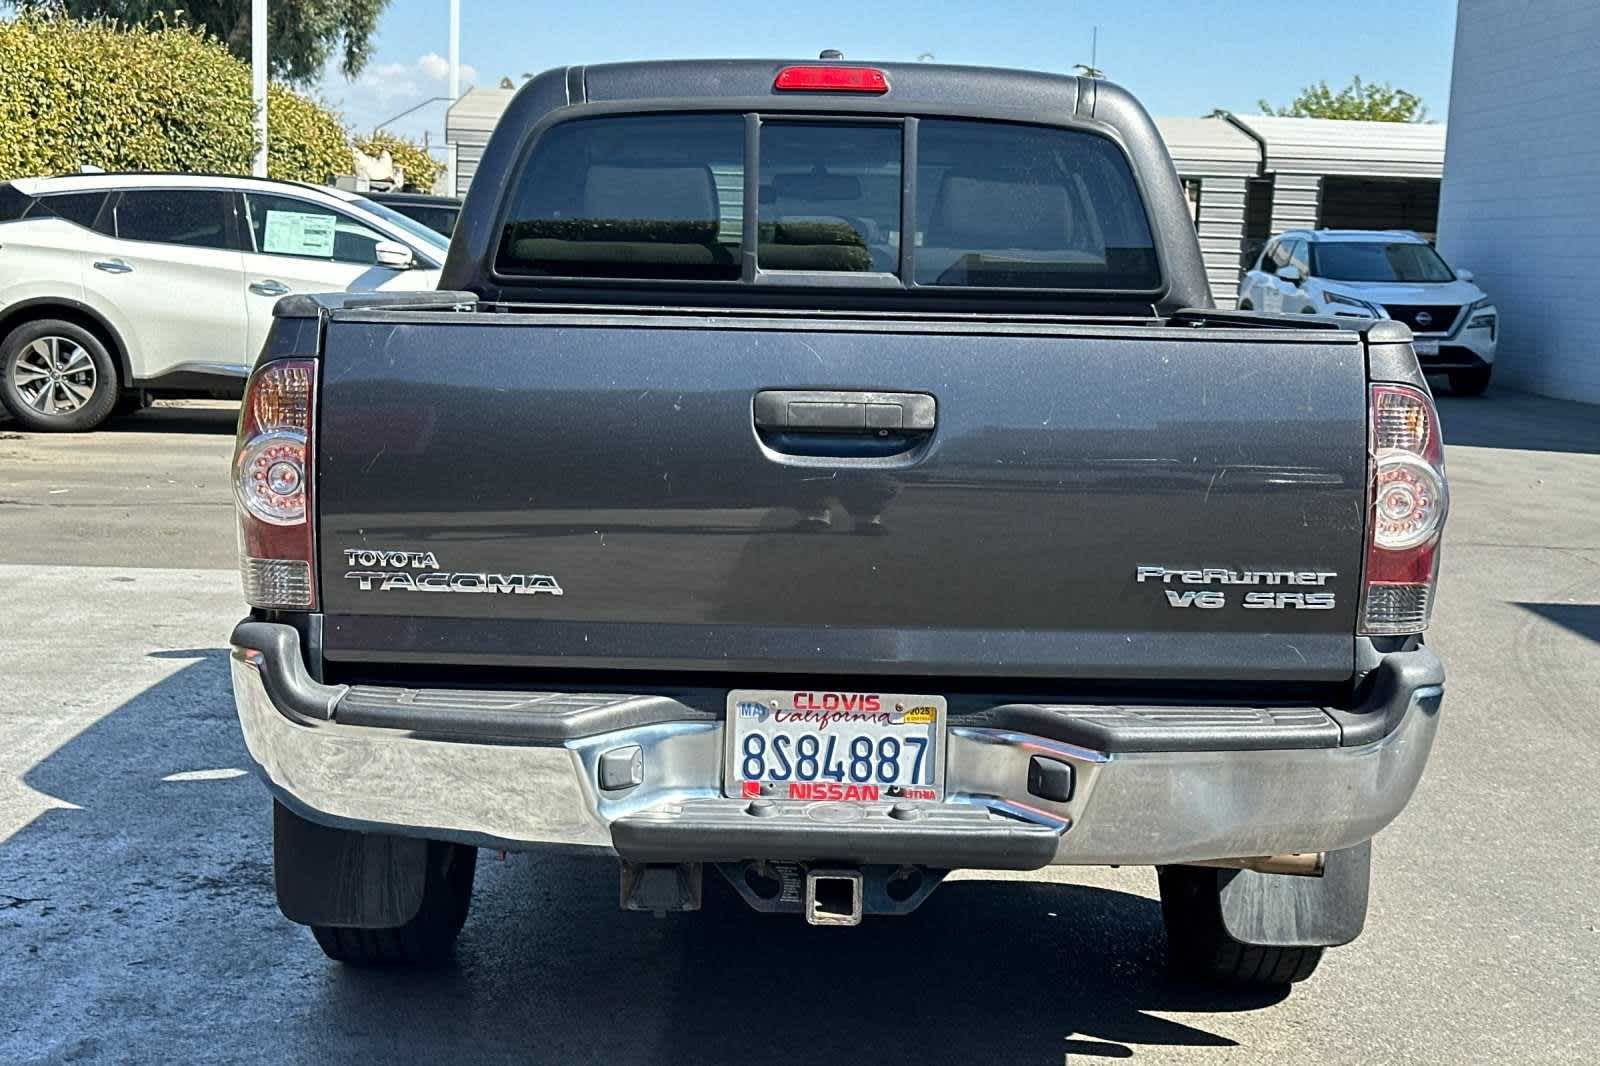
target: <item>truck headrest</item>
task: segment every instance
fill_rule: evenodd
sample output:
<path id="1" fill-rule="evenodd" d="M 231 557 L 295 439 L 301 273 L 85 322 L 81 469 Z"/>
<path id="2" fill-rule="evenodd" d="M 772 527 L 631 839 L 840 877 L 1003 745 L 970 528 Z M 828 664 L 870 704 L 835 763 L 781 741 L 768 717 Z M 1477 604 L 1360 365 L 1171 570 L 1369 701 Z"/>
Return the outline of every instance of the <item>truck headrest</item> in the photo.
<path id="1" fill-rule="evenodd" d="M 943 177 L 927 243 L 943 247 L 1012 248 L 1042 248 L 1057 249 L 1069 247 L 1073 233 L 1072 209 L 1065 186 L 950 173 Z"/>
<path id="2" fill-rule="evenodd" d="M 718 218 L 718 202 L 714 180 L 710 168 L 705 166 L 663 165 L 626 166 L 598 164 L 588 168 L 583 191 L 583 207 L 587 217 L 596 219 L 637 218 L 660 220 L 709 221 Z"/>

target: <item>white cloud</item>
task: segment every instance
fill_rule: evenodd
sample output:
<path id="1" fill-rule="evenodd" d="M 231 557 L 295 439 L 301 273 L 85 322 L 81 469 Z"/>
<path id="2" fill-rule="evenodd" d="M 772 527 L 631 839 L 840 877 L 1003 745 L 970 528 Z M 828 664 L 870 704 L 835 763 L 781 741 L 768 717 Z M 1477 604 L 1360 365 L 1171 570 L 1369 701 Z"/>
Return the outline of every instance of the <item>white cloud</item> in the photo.
<path id="1" fill-rule="evenodd" d="M 447 78 L 449 70 L 448 60 L 436 53 L 430 52 L 418 58 L 417 65 L 422 72 L 435 80 L 443 80 Z"/>
<path id="2" fill-rule="evenodd" d="M 338 70 L 336 63 L 331 62 L 317 88 L 317 96 L 342 113 L 345 123 L 364 133 L 410 106 L 445 94 L 449 62 L 437 53 L 429 52 L 410 62 L 371 63 L 356 80 L 348 82 Z M 397 133 L 419 138 L 426 130 L 435 144 L 443 144 L 444 102 L 435 102 L 386 127 Z M 461 67 L 461 81 L 464 91 L 478 80 L 478 71 L 464 62 Z"/>
<path id="3" fill-rule="evenodd" d="M 448 79 L 449 67 L 448 60 L 436 53 L 429 52 L 417 60 L 416 67 L 426 76 L 437 81 L 444 81 Z M 463 84 L 476 82 L 477 70 L 468 64 L 462 64 L 460 74 Z"/>

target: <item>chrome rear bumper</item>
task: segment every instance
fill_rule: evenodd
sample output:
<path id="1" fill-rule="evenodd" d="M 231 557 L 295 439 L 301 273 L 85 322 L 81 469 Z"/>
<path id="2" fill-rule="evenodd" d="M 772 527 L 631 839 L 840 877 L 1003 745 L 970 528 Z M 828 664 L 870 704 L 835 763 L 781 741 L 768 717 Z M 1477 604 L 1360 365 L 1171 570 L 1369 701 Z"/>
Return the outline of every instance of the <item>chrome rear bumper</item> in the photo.
<path id="1" fill-rule="evenodd" d="M 249 753 L 275 796 L 314 822 L 350 829 L 430 837 L 517 851 L 552 844 L 607 849 L 641 861 L 726 861 L 761 858 L 828 858 L 1023 869 L 1052 864 L 1153 864 L 1346 848 L 1372 837 L 1400 813 L 1420 778 L 1437 728 L 1443 673 L 1424 670 L 1425 682 L 1389 692 L 1391 728 L 1370 742 L 1351 746 L 1283 749 L 1103 752 L 1007 729 L 952 725 L 949 738 L 945 804 L 751 802 L 722 796 L 723 724 L 684 708 L 684 717 L 553 742 L 435 739 L 404 730 L 340 723 L 331 698 L 326 717 L 309 717 L 280 705 L 264 675 L 304 679 L 303 664 L 271 662 L 268 657 L 299 653 L 285 641 L 255 641 L 268 647 L 235 646 L 231 665 L 237 708 Z M 1058 803 L 1028 792 L 1028 764 L 1037 755 L 1069 764 L 1075 777 L 1070 798 Z M 640 748 L 642 782 L 611 791 L 600 788 L 600 756 L 632 745 Z"/>

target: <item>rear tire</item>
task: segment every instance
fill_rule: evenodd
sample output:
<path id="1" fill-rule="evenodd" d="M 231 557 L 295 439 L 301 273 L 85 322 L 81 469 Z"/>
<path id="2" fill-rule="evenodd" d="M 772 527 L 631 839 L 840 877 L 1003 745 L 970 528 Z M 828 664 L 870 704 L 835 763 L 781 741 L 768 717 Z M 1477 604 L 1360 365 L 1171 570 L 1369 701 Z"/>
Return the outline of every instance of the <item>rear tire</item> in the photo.
<path id="1" fill-rule="evenodd" d="M 1239 302 L 1238 310 L 1243 311 L 1254 311 L 1253 307 L 1247 299 Z"/>
<path id="2" fill-rule="evenodd" d="M 417 913 L 403 925 L 386 928 L 365 928 L 313 925 L 312 930 L 317 943 L 329 958 L 358 968 L 423 969 L 439 967 L 452 959 L 455 943 L 469 911 L 475 875 L 477 848 L 441 841 L 428 841 L 425 890 Z"/>
<path id="3" fill-rule="evenodd" d="M 1224 926 L 1217 889 L 1217 870 L 1199 867 L 1167 866 L 1157 868 L 1163 917 L 1166 930 L 1168 967 L 1176 976 L 1184 980 L 1236 987 L 1279 987 L 1308 979 L 1319 965 L 1325 947 L 1262 947 L 1243 944 L 1229 935 Z"/>
<path id="4" fill-rule="evenodd" d="M 94 429 L 110 415 L 118 399 L 119 387 L 115 365 L 105 345 L 91 332 L 75 323 L 54 319 L 41 319 L 16 326 L 0 343 L 0 402 L 24 428 L 35 431 L 83 432 Z"/>
<path id="5" fill-rule="evenodd" d="M 1492 374 L 1492 367 L 1481 367 L 1477 368 L 1447 371 L 1447 375 L 1453 393 L 1464 396 L 1478 396 L 1485 392 L 1490 382 Z"/>

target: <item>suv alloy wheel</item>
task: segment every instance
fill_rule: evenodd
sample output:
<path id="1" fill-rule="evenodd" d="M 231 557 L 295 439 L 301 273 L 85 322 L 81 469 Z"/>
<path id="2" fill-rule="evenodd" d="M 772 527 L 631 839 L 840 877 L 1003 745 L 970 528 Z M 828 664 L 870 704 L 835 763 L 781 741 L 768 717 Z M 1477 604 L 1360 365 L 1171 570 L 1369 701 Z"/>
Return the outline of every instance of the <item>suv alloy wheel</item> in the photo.
<path id="1" fill-rule="evenodd" d="M 117 400 L 118 384 L 114 365 L 103 343 L 87 330 L 69 321 L 44 319 L 17 326 L 0 344 L 0 401 L 25 428 L 38 431 L 86 431 L 100 424 L 111 412 Z"/>

